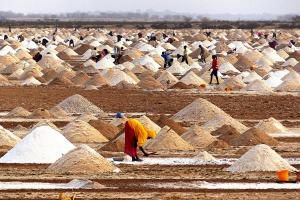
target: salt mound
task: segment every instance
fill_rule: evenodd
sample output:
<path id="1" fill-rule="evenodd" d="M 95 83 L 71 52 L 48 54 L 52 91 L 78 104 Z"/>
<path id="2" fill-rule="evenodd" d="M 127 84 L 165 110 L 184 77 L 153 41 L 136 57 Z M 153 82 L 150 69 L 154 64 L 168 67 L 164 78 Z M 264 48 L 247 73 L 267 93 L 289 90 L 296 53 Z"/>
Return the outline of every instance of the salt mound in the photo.
<path id="1" fill-rule="evenodd" d="M 220 67 L 219 72 L 220 70 L 220 73 L 224 74 L 228 72 L 232 72 L 239 73 L 241 72 L 235 68 L 230 62 L 225 62 L 227 63 L 223 63 Z"/>
<path id="2" fill-rule="evenodd" d="M 102 75 L 98 74 L 95 75 L 89 79 L 86 83 L 86 85 L 93 85 L 99 87 L 101 87 L 108 84 L 106 80 Z"/>
<path id="3" fill-rule="evenodd" d="M 21 84 L 23 86 L 35 86 L 43 84 L 42 83 L 32 76 L 22 81 Z"/>
<path id="4" fill-rule="evenodd" d="M 162 85 L 168 88 L 172 86 L 178 82 L 178 80 L 174 75 L 167 71 L 164 71 L 157 79 Z"/>
<path id="5" fill-rule="evenodd" d="M 64 127 L 63 132 L 62 132 L 64 136 L 72 142 L 75 143 L 101 143 L 109 141 L 96 129 L 89 124 L 83 121 L 77 120 L 71 122 Z"/>
<path id="6" fill-rule="evenodd" d="M 195 147 L 205 148 L 206 147 L 211 144 L 211 143 L 215 141 L 215 138 L 208 132 L 200 127 L 196 125 L 194 125 L 185 133 L 181 136 L 183 139 Z"/>
<path id="7" fill-rule="evenodd" d="M 1 126 L 0 127 L 0 148 L 3 149 L 9 149 L 15 146 L 20 140 L 20 138 L 13 134 L 13 133 L 6 129 Z"/>
<path id="8" fill-rule="evenodd" d="M 292 80 L 288 80 L 290 81 L 285 81 L 279 85 L 279 86 L 274 89 L 276 91 L 289 92 L 293 92 L 300 91 L 300 82 L 299 82 Z"/>
<path id="9" fill-rule="evenodd" d="M 227 114 L 222 110 L 213 104 L 206 100 L 202 98 L 198 98 L 190 104 L 181 110 L 172 117 L 175 121 L 203 121 L 205 122 L 210 120 L 216 117 L 217 116 L 225 116 L 229 115 Z"/>
<path id="10" fill-rule="evenodd" d="M 180 135 L 181 135 L 187 131 L 186 128 L 183 127 L 178 123 L 164 115 L 161 115 L 159 119 L 156 123 L 161 127 L 167 126 L 171 128 L 173 130 Z"/>
<path id="11" fill-rule="evenodd" d="M 52 117 L 53 116 L 56 118 L 67 118 L 68 116 L 68 114 L 61 108 L 57 106 L 54 107 L 48 111 L 51 113 Z"/>
<path id="12" fill-rule="evenodd" d="M 103 135 L 109 140 L 115 138 L 116 136 L 120 131 L 121 130 L 117 127 L 102 120 L 92 120 L 88 122 L 91 125 L 95 128 Z"/>
<path id="13" fill-rule="evenodd" d="M 225 125 L 223 126 L 215 131 L 214 131 L 210 134 L 215 135 L 217 135 L 219 139 L 224 141 L 231 145 L 233 144 L 233 141 L 240 137 L 240 132 L 233 127 L 229 125 Z"/>
<path id="14" fill-rule="evenodd" d="M 260 80 L 263 78 L 261 77 L 254 71 L 252 72 L 247 76 L 244 78 L 243 79 L 244 82 L 246 83 L 250 83 L 256 80 Z"/>
<path id="15" fill-rule="evenodd" d="M 192 71 L 189 72 L 189 73 L 184 76 L 184 77 L 180 79 L 180 83 L 181 82 L 187 85 L 193 85 L 198 86 L 203 85 L 207 85 L 207 83 L 198 76 Z"/>
<path id="16" fill-rule="evenodd" d="M 222 83 L 221 84 L 219 87 L 219 89 L 224 90 L 227 88 L 228 89 L 230 89 L 234 91 L 239 91 L 241 89 L 245 88 L 247 85 L 239 78 L 235 76 L 236 77 L 232 77 L 226 80 Z"/>
<path id="17" fill-rule="evenodd" d="M 170 89 L 193 89 L 199 87 L 197 86 L 191 85 L 187 85 L 181 82 L 178 82 L 172 86 L 171 87 Z"/>
<path id="18" fill-rule="evenodd" d="M 269 133 L 284 132 L 288 130 L 277 120 L 273 118 L 268 118 L 270 119 L 263 120 L 256 125 L 255 127 L 258 129 L 263 130 Z"/>
<path id="19" fill-rule="evenodd" d="M 31 115 L 31 113 L 25 109 L 21 107 L 16 107 L 7 114 L 6 117 L 11 118 L 25 118 Z"/>
<path id="20" fill-rule="evenodd" d="M 236 146 L 250 146 L 260 144 L 265 144 L 269 145 L 274 146 L 278 145 L 278 141 L 273 138 L 270 136 L 268 134 L 265 130 L 261 130 L 254 127 L 244 133 L 238 138 L 231 142 Z"/>
<path id="21" fill-rule="evenodd" d="M 199 160 L 205 161 L 208 162 L 213 162 L 218 160 L 213 156 L 207 152 L 205 150 L 204 152 L 200 152 L 199 154 L 194 157 L 194 159 Z"/>
<path id="22" fill-rule="evenodd" d="M 258 79 L 248 84 L 245 88 L 245 90 L 250 91 L 265 92 L 272 92 L 272 88 L 268 85 L 266 83 L 264 80 L 260 80 Z"/>
<path id="23" fill-rule="evenodd" d="M 192 150 L 194 149 L 190 144 L 183 139 L 176 133 L 170 128 L 168 126 L 164 126 L 166 127 L 162 128 L 158 135 L 155 139 L 149 140 L 148 141 L 145 147 L 148 149 L 155 151 L 166 150 L 166 151 L 173 150 L 183 151 Z"/>
<path id="24" fill-rule="evenodd" d="M 76 85 L 83 86 L 90 78 L 87 74 L 83 72 L 79 72 L 76 76 L 71 79 L 72 82 Z"/>
<path id="25" fill-rule="evenodd" d="M 147 76 L 142 79 L 141 80 L 138 84 L 138 86 L 142 88 L 142 89 L 151 90 L 162 90 L 164 87 L 161 83 L 152 77 L 151 76 Z"/>
<path id="26" fill-rule="evenodd" d="M 107 82 L 110 86 L 115 86 L 121 82 L 123 81 L 129 84 L 133 84 L 134 85 L 138 83 L 132 78 L 124 72 L 118 69 L 110 69 L 103 75 Z"/>
<path id="27" fill-rule="evenodd" d="M 55 117 L 48 111 L 48 110 L 40 108 L 39 108 L 35 110 L 34 110 L 30 116 L 29 117 L 29 118 L 42 119 L 47 119 Z"/>
<path id="28" fill-rule="evenodd" d="M 262 171 L 277 171 L 281 170 L 298 171 L 293 167 L 289 164 L 289 163 L 273 150 L 268 146 L 263 144 L 261 144 L 254 147 L 253 147 L 232 165 L 227 169 L 228 171 L 233 172 L 241 172 Z"/>
<path id="29" fill-rule="evenodd" d="M 155 131 L 156 133 L 160 132 L 161 128 L 155 123 L 150 119 L 146 116 L 145 115 L 141 116 L 139 119 L 138 117 L 138 121 L 140 121 L 146 129 Z"/>
<path id="30" fill-rule="evenodd" d="M 58 159 L 71 150 L 76 147 L 72 144 L 60 133 L 48 126 L 41 126 L 34 129 L 22 140 L 12 149 L 0 159 L 0 163 L 35 163 L 40 164 L 45 163 L 54 163 Z"/>
<path id="31" fill-rule="evenodd" d="M 97 114 L 101 116 L 101 117 L 105 117 L 106 115 L 106 113 L 92 103 L 82 96 L 78 94 L 76 94 L 64 100 L 60 103 L 57 106 L 61 108 L 68 113 L 88 113 Z"/>
<path id="32" fill-rule="evenodd" d="M 291 70 L 291 72 L 284 76 L 281 80 L 286 81 L 295 81 L 300 82 L 300 74 L 293 70 Z"/>
<path id="33" fill-rule="evenodd" d="M 219 149 L 227 149 L 231 146 L 229 144 L 222 140 L 217 139 L 216 141 L 215 141 L 206 148 L 206 149 L 210 150 Z"/>
<path id="34" fill-rule="evenodd" d="M 52 164 L 46 170 L 53 173 L 64 174 L 95 174 L 113 172 L 117 172 L 120 170 L 117 168 L 98 153 L 87 145 L 80 145 L 80 146 L 73 150 L 69 152 Z"/>
<path id="35" fill-rule="evenodd" d="M 102 151 L 117 152 L 122 152 L 124 151 L 125 141 L 125 135 L 124 133 L 122 134 L 118 137 L 116 139 L 112 140 L 108 143 L 102 147 L 101 148 Z"/>

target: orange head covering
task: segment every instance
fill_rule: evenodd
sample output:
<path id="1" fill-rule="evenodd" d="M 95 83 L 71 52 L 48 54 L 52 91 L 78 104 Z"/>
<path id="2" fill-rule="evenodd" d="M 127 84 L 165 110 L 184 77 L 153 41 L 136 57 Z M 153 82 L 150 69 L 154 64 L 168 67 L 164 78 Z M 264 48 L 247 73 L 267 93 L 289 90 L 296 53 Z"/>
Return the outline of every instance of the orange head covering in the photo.
<path id="1" fill-rule="evenodd" d="M 148 135 L 147 139 L 148 138 L 150 138 L 154 139 L 156 136 L 157 135 L 155 131 L 151 130 L 146 130 Z"/>

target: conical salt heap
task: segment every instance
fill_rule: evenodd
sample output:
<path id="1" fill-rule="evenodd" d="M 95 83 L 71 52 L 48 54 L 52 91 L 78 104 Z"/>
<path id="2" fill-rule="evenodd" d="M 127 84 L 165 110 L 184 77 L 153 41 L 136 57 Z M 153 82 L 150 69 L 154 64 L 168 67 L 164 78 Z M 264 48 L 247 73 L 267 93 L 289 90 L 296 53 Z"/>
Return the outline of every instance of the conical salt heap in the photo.
<path id="1" fill-rule="evenodd" d="M 234 140 L 240 137 L 240 132 L 233 127 L 229 125 L 225 125 L 223 126 L 215 131 L 214 130 L 211 134 L 219 137 L 217 138 L 221 140 L 222 140 L 226 142 L 231 145 L 232 145 Z"/>
<path id="2" fill-rule="evenodd" d="M 34 129 L 25 137 L 12 149 L 0 159 L 0 163 L 35 163 L 40 164 L 45 163 L 53 163 L 62 156 L 76 147 L 68 141 L 62 134 L 48 126 L 41 126 Z"/>
<path id="3" fill-rule="evenodd" d="M 65 126 L 62 132 L 65 137 L 73 143 L 101 143 L 108 142 L 108 139 L 103 136 L 100 132 L 89 124 L 83 121 L 77 120 L 71 122 Z"/>
<path id="4" fill-rule="evenodd" d="M 174 85 L 178 82 L 178 80 L 174 75 L 167 71 L 164 71 L 157 79 L 163 86 L 168 88 L 173 86 Z"/>
<path id="5" fill-rule="evenodd" d="M 21 107 L 16 107 L 7 114 L 6 117 L 11 118 L 25 118 L 31 115 L 31 113 L 25 109 Z"/>
<path id="6" fill-rule="evenodd" d="M 263 171 L 276 171 L 283 170 L 296 171 L 298 170 L 293 167 L 289 164 L 289 163 L 273 150 L 268 146 L 264 144 L 263 144 L 258 145 L 253 147 L 240 158 L 232 165 L 228 168 L 227 167 L 227 171 L 234 172 L 238 172 L 240 173 L 256 171 L 256 172 Z"/>
<path id="7" fill-rule="evenodd" d="M 288 80 L 290 81 L 285 81 L 279 85 L 279 86 L 275 88 L 275 91 L 286 92 L 293 92 L 300 91 L 300 82 L 292 80 Z"/>
<path id="8" fill-rule="evenodd" d="M 88 113 L 97 114 L 101 117 L 103 117 L 107 116 L 107 114 L 99 108 L 82 96 L 78 94 L 69 97 L 58 104 L 57 106 L 61 108 L 66 112 L 69 113 L 81 113 L 79 114 Z"/>
<path id="9" fill-rule="evenodd" d="M 268 118 L 270 119 L 263 120 L 256 125 L 255 127 L 258 129 L 265 131 L 269 133 L 284 132 L 288 130 L 277 120 L 273 118 Z"/>
<path id="10" fill-rule="evenodd" d="M 163 90 L 164 88 L 164 86 L 158 81 L 151 76 L 147 76 L 140 80 L 138 84 L 137 84 L 140 88 L 148 90 Z"/>
<path id="11" fill-rule="evenodd" d="M 236 77 L 232 77 L 226 80 L 222 83 L 220 85 L 218 88 L 219 90 L 226 91 L 226 89 L 229 90 L 238 91 L 246 87 L 247 86 L 242 80 L 235 76 Z"/>
<path id="12" fill-rule="evenodd" d="M 142 117 L 138 118 L 138 121 L 140 121 L 146 129 L 155 131 L 157 134 L 161 129 L 161 127 L 160 127 L 150 119 L 147 116 L 143 115 Z"/>
<path id="13" fill-rule="evenodd" d="M 250 146 L 260 144 L 265 144 L 269 145 L 274 146 L 278 145 L 278 141 L 273 138 L 270 136 L 268 134 L 265 130 L 261 130 L 254 127 L 245 132 L 246 133 L 241 134 L 239 138 L 238 138 L 231 142 L 236 146 Z"/>
<path id="14" fill-rule="evenodd" d="M 194 157 L 194 159 L 199 160 L 205 161 L 208 162 L 213 162 L 218 160 L 213 156 L 207 152 L 205 150 L 204 152 L 200 152 L 199 154 Z"/>
<path id="15" fill-rule="evenodd" d="M 57 106 L 54 106 L 54 107 L 49 110 L 49 111 L 53 117 L 54 116 L 56 118 L 67 118 L 68 116 L 68 114 L 61 108 Z"/>
<path id="16" fill-rule="evenodd" d="M 193 150 L 194 148 L 187 142 L 183 139 L 175 132 L 170 128 L 167 126 L 163 127 L 155 139 L 149 140 L 148 141 L 145 147 L 148 149 L 155 151 L 166 150 L 166 151 L 173 150 L 184 151 Z"/>
<path id="17" fill-rule="evenodd" d="M 187 131 L 188 130 L 179 124 L 181 123 L 176 122 L 173 120 L 164 115 L 161 115 L 159 119 L 156 123 L 161 127 L 167 126 L 171 128 L 173 130 L 179 135 L 181 135 Z"/>
<path id="18" fill-rule="evenodd" d="M 117 127 L 102 120 L 93 120 L 89 121 L 90 126 L 91 125 L 96 129 L 104 136 L 108 139 L 110 140 L 116 137 L 117 135 L 120 131 L 121 130 Z"/>
<path id="19" fill-rule="evenodd" d="M 54 117 L 48 110 L 40 108 L 39 108 L 35 110 L 34 110 L 30 116 L 28 118 L 43 119 L 45 119 L 54 118 Z"/>
<path id="20" fill-rule="evenodd" d="M 203 85 L 207 85 L 207 83 L 198 76 L 192 71 L 189 72 L 189 73 L 185 75 L 182 79 L 179 80 L 179 82 L 181 82 L 187 85 L 193 85 L 198 86 Z"/>
<path id="21" fill-rule="evenodd" d="M 185 133 L 181 136 L 182 138 L 183 139 L 195 147 L 205 148 L 206 147 L 216 140 L 211 134 L 200 127 L 196 125 L 194 125 Z"/>
<path id="22" fill-rule="evenodd" d="M 205 122 L 210 120 L 218 116 L 229 116 L 225 112 L 213 104 L 206 100 L 202 98 L 199 98 L 195 100 L 190 104 L 181 110 L 172 117 L 175 121 L 192 121 Z"/>
<path id="23" fill-rule="evenodd" d="M 6 129 L 1 126 L 0 127 L 0 148 L 3 149 L 8 150 L 15 146 L 20 140 L 20 138 L 13 134 L 13 133 Z"/>
<path id="24" fill-rule="evenodd" d="M 117 172 L 120 170 L 108 161 L 98 153 L 87 145 L 80 145 L 80 146 L 75 149 L 74 149 L 66 154 L 48 167 L 47 170 L 48 172 L 60 174 L 95 174 Z"/>
<path id="25" fill-rule="evenodd" d="M 82 86 L 91 78 L 84 72 L 79 72 L 76 76 L 71 79 L 72 82 L 76 85 Z"/>
<path id="26" fill-rule="evenodd" d="M 125 133 L 123 133 L 116 138 L 112 140 L 106 144 L 102 147 L 101 148 L 102 151 L 117 152 L 124 152 L 125 140 Z"/>
<path id="27" fill-rule="evenodd" d="M 247 85 L 244 89 L 247 91 L 251 91 L 264 92 L 272 92 L 272 88 L 268 85 L 266 83 L 264 80 L 260 80 L 258 79 L 256 80 L 255 80 Z"/>

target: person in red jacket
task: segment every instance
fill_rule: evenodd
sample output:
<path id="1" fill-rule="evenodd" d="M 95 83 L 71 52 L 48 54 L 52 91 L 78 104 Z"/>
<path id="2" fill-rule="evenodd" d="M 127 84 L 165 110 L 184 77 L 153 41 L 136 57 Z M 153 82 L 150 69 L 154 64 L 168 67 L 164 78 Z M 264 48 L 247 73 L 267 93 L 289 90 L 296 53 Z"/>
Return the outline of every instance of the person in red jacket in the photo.
<path id="1" fill-rule="evenodd" d="M 212 57 L 212 67 L 209 69 L 212 69 L 210 83 L 211 85 L 212 83 L 213 76 L 215 76 L 217 81 L 217 84 L 219 84 L 218 73 L 219 68 L 218 64 L 217 57 L 218 56 L 214 55 Z"/>

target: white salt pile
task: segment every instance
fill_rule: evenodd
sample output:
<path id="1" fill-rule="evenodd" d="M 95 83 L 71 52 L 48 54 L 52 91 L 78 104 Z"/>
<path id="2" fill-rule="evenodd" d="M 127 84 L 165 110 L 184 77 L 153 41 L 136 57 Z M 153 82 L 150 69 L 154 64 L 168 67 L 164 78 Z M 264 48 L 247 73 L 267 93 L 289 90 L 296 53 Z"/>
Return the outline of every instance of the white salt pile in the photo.
<path id="1" fill-rule="evenodd" d="M 178 61 L 174 61 L 171 67 L 167 68 L 166 72 L 167 71 L 170 72 L 172 74 L 177 74 L 182 75 L 186 73 L 187 69 L 186 69 L 182 66 L 181 65 Z"/>
<path id="2" fill-rule="evenodd" d="M 230 62 L 226 62 L 221 65 L 219 70 L 221 74 L 222 72 L 222 74 L 224 73 L 231 72 L 240 73 L 240 71 L 235 68 Z"/>
<path id="3" fill-rule="evenodd" d="M 272 88 L 268 85 L 266 84 L 264 80 L 260 80 L 258 79 L 250 83 L 244 88 L 246 91 L 250 91 L 265 92 L 272 92 Z"/>
<path id="4" fill-rule="evenodd" d="M 172 117 L 173 120 L 178 121 L 197 121 L 201 122 L 201 121 L 205 122 L 210 120 L 216 117 L 217 116 L 229 116 L 225 112 L 213 104 L 206 100 L 202 98 L 198 98 L 190 104 L 181 110 Z"/>
<path id="5" fill-rule="evenodd" d="M 170 87 L 174 85 L 178 82 L 178 80 L 174 75 L 167 71 L 164 71 L 159 77 L 157 80 L 164 86 L 166 87 Z"/>
<path id="6" fill-rule="evenodd" d="M 281 170 L 298 171 L 293 167 L 289 164 L 289 163 L 273 150 L 268 146 L 263 144 L 259 144 L 261 145 L 254 146 L 232 165 L 227 169 L 228 171 L 233 172 L 237 172 L 244 173 L 242 172 L 261 171 L 277 171 Z"/>
<path id="7" fill-rule="evenodd" d="M 203 85 L 207 85 L 207 83 L 193 72 L 194 71 L 191 71 L 187 74 L 181 79 L 180 80 L 179 82 L 181 82 L 185 84 L 186 85 L 193 85 L 198 86 Z"/>
<path id="8" fill-rule="evenodd" d="M 201 160 L 207 162 L 214 162 L 218 160 L 213 156 L 207 152 L 205 150 L 204 152 L 200 152 L 199 154 L 194 157 L 194 159 Z"/>
<path id="9" fill-rule="evenodd" d="M 282 125 L 279 121 L 271 117 L 271 118 L 264 120 L 263 120 L 256 125 L 255 127 L 268 133 L 284 132 L 287 131 L 287 128 Z"/>
<path id="10" fill-rule="evenodd" d="M 96 114 L 102 117 L 105 117 L 107 114 L 95 105 L 82 96 L 78 94 L 69 97 L 58 104 L 57 106 L 63 109 L 65 112 L 73 114 L 72 113 L 80 114 L 87 113 L 89 113 Z"/>
<path id="11" fill-rule="evenodd" d="M 272 88 L 276 88 L 277 87 L 284 82 L 275 76 L 272 75 L 265 81 L 268 86 Z"/>
<path id="12" fill-rule="evenodd" d="M 106 69 L 112 68 L 116 65 L 113 62 L 112 57 L 111 59 L 110 55 L 108 55 L 106 56 L 96 63 L 95 68 L 98 69 L 103 69 L 101 70 Z"/>
<path id="13" fill-rule="evenodd" d="M 69 152 L 52 164 L 47 168 L 47 171 L 54 173 L 63 174 L 67 173 L 76 174 L 95 174 L 113 172 L 119 172 L 120 170 L 94 150 L 88 146 L 86 145 L 80 145 L 80 146 L 73 150 Z"/>
<path id="14" fill-rule="evenodd" d="M 102 135 L 99 131 L 92 126 L 86 122 L 80 120 L 76 120 L 71 122 L 65 126 L 62 132 L 65 137 L 70 141 L 73 143 L 101 143 L 108 142 L 108 139 Z"/>
<path id="15" fill-rule="evenodd" d="M 244 82 L 246 83 L 250 83 L 256 80 L 261 80 L 262 78 L 262 77 L 258 75 L 254 70 L 253 72 L 252 72 L 247 76 L 244 78 L 243 79 Z"/>
<path id="16" fill-rule="evenodd" d="M 30 77 L 29 77 L 21 82 L 21 85 L 26 86 L 30 86 L 41 85 L 42 83 L 32 76 Z"/>
<path id="17" fill-rule="evenodd" d="M 76 147 L 68 141 L 62 134 L 48 126 L 41 126 L 34 129 L 22 140 L 12 149 L 0 159 L 0 163 L 35 163 L 39 164 L 48 163 L 54 163 L 58 159 L 71 150 Z"/>
<path id="18" fill-rule="evenodd" d="M 155 61 L 153 58 L 147 55 L 139 59 L 134 60 L 133 63 L 136 65 L 140 65 L 144 66 L 148 69 L 154 72 L 157 72 L 161 66 L 156 62 Z"/>
<path id="19" fill-rule="evenodd" d="M 287 80 L 289 81 L 285 81 L 279 85 L 279 86 L 274 89 L 275 91 L 288 92 L 293 92 L 300 91 L 300 82 L 293 80 Z"/>
<path id="20" fill-rule="evenodd" d="M 125 83 L 136 85 L 137 83 L 136 81 L 124 72 L 118 69 L 110 69 L 104 74 L 103 75 L 107 82 L 110 86 L 115 86 L 121 82 L 127 82 Z"/>

